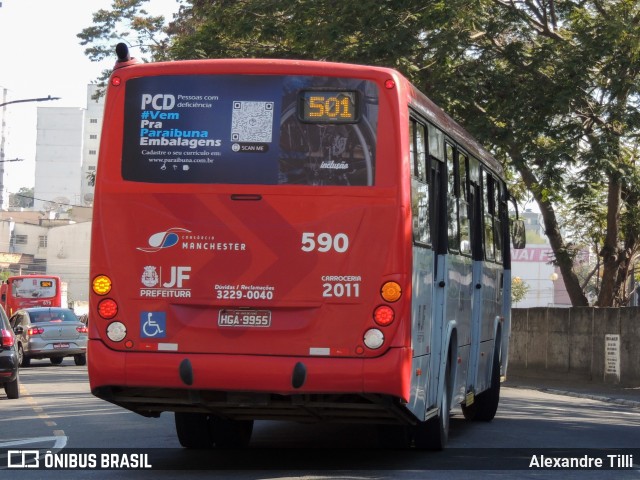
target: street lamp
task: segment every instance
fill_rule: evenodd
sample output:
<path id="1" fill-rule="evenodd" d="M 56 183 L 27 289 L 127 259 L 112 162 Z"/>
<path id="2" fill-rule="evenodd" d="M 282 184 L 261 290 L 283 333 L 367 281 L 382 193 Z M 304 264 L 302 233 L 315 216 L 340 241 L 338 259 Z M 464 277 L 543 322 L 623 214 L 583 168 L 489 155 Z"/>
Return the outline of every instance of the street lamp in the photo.
<path id="1" fill-rule="evenodd" d="M 0 211 L 3 206 L 4 182 L 4 167 L 3 162 L 20 161 L 23 159 L 13 159 L 5 160 L 4 157 L 5 133 L 5 116 L 6 106 L 11 104 L 33 102 L 40 102 L 58 100 L 62 97 L 53 97 L 50 95 L 43 97 L 31 98 L 8 101 L 6 99 L 8 89 L 4 88 L 3 91 L 2 103 L 0 103 L 0 107 L 2 108 L 2 120 L 0 136 Z"/>
<path id="2" fill-rule="evenodd" d="M 0 103 L 0 107 L 3 107 L 10 104 L 20 103 L 33 102 L 39 102 L 57 100 L 61 99 L 61 97 L 53 97 L 50 95 L 46 97 L 45 97 L 26 99 L 22 99 L 10 101 L 5 101 L 4 103 Z M 6 88 L 5 91 L 6 92 Z M 5 94 L 6 97 L 6 93 Z"/>

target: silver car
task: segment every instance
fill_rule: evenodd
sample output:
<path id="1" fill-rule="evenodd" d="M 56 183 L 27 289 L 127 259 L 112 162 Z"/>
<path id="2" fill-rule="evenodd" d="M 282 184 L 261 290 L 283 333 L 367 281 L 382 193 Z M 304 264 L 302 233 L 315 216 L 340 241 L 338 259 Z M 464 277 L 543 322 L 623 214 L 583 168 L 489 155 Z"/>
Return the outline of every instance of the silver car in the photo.
<path id="1" fill-rule="evenodd" d="M 35 307 L 16 311 L 11 317 L 10 322 L 16 337 L 20 366 L 25 367 L 30 365 L 31 359 L 38 359 L 49 358 L 52 364 L 59 365 L 65 356 L 73 356 L 76 365 L 85 365 L 88 334 L 88 328 L 76 315 L 71 309 L 56 307 Z"/>

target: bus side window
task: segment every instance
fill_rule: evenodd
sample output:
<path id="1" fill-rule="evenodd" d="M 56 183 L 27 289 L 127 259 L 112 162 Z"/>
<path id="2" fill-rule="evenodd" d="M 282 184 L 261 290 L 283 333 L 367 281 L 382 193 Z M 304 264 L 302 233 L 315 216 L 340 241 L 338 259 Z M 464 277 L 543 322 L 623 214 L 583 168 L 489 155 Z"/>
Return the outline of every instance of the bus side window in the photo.
<path id="1" fill-rule="evenodd" d="M 459 221 L 460 243 L 460 250 L 462 254 L 471 255 L 471 240 L 469 214 L 469 197 L 468 166 L 468 156 L 460 151 L 458 159 L 458 166 L 460 187 L 459 204 Z"/>
<path id="2" fill-rule="evenodd" d="M 504 192 L 502 184 L 494 178 L 494 213 L 493 211 L 495 254 L 495 258 L 496 262 L 503 262 L 503 234 L 502 229 L 503 225 L 502 221 L 503 213 L 506 208 L 503 192 Z"/>
<path id="3" fill-rule="evenodd" d="M 446 143 L 445 151 L 446 153 L 447 175 L 447 198 L 446 203 L 447 207 L 448 229 L 448 242 L 449 250 L 457 252 L 460 250 L 459 221 L 458 214 L 458 198 L 460 190 L 459 186 L 458 177 L 457 155 L 455 149 L 450 143 Z"/>
<path id="4" fill-rule="evenodd" d="M 410 152 L 412 171 L 411 187 L 412 203 L 413 233 L 414 241 L 421 244 L 430 244 L 430 231 L 428 209 L 428 190 L 426 156 L 426 130 L 424 125 L 412 119 L 410 123 Z"/>
<path id="5" fill-rule="evenodd" d="M 482 179 L 483 181 L 483 202 L 484 234 L 483 238 L 484 242 L 485 259 L 491 261 L 495 260 L 494 241 L 494 227 L 493 222 L 494 218 L 493 214 L 494 210 L 494 203 L 495 197 L 493 193 L 494 188 L 493 179 L 490 173 L 483 169 Z"/>

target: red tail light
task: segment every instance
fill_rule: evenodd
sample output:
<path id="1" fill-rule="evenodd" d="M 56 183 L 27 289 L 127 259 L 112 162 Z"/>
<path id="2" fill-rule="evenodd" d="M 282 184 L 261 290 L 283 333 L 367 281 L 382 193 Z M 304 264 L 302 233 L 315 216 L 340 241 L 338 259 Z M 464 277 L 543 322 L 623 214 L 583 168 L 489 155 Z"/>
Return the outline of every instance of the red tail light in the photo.
<path id="1" fill-rule="evenodd" d="M 27 333 L 29 336 L 38 335 L 44 333 L 44 328 L 42 327 L 30 327 L 27 331 Z"/>
<path id="2" fill-rule="evenodd" d="M 98 312 L 102 318 L 109 319 L 113 318 L 117 315 L 118 309 L 118 305 L 112 298 L 107 298 L 100 301 L 98 305 Z"/>
<path id="3" fill-rule="evenodd" d="M 13 346 L 15 342 L 15 338 L 11 331 L 5 329 L 1 329 L 0 331 L 1 337 L 1 346 L 4 347 L 8 347 L 6 348 Z"/>
<path id="4" fill-rule="evenodd" d="M 378 325 L 383 326 L 387 326 L 391 324 L 394 320 L 395 314 L 394 310 L 390 307 L 385 305 L 382 305 L 377 307 L 374 311 L 374 320 Z"/>
<path id="5" fill-rule="evenodd" d="M 79 326 L 75 329 L 80 333 L 88 333 L 88 327 L 84 326 Z"/>

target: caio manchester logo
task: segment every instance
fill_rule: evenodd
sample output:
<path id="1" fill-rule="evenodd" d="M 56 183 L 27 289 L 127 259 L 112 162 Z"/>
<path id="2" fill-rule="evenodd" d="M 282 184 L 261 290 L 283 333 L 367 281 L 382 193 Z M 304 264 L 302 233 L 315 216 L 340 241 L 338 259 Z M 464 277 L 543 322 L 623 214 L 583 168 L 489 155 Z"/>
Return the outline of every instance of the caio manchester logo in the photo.
<path id="1" fill-rule="evenodd" d="M 7 450 L 7 468 L 12 469 L 152 469 L 148 453 L 119 453 L 92 452 L 88 453 L 72 452 L 57 452 L 21 449 L 23 450 Z"/>

